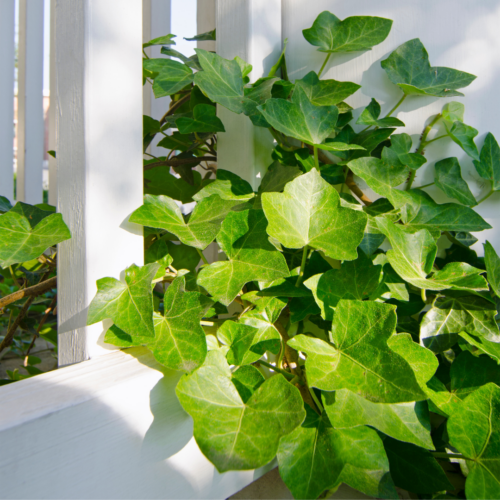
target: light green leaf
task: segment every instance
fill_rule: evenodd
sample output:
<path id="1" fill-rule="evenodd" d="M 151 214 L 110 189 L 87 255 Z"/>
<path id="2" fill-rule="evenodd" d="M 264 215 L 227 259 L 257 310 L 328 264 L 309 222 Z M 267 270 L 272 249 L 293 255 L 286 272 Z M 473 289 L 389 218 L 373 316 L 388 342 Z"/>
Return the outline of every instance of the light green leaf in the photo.
<path id="1" fill-rule="evenodd" d="M 446 350 L 456 343 L 459 332 L 464 332 L 481 337 L 491 342 L 500 342 L 500 332 L 495 319 L 497 313 L 495 305 L 489 301 L 478 296 L 458 296 L 436 297 L 431 309 L 426 313 L 421 322 L 420 335 L 422 345 L 436 352 L 441 352 Z"/>
<path id="2" fill-rule="evenodd" d="M 449 137 L 457 144 L 472 158 L 478 162 L 480 158 L 479 153 L 475 144 L 474 139 L 478 134 L 478 131 L 472 127 L 465 124 L 459 121 L 455 121 L 450 128 L 446 121 L 444 123 Z"/>
<path id="3" fill-rule="evenodd" d="M 167 35 L 155 38 L 143 44 L 143 48 L 145 48 L 156 45 L 174 45 L 177 43 L 172 39 L 176 37 L 176 36 L 177 35 L 169 34 Z"/>
<path id="4" fill-rule="evenodd" d="M 446 122 L 453 123 L 457 121 L 463 122 L 465 108 L 462 102 L 451 101 L 444 105 L 441 112 L 443 120 L 448 121 Z"/>
<path id="5" fill-rule="evenodd" d="M 279 161 L 275 161 L 270 165 L 259 186 L 259 193 L 270 192 L 281 192 L 285 188 L 286 184 L 302 174 L 302 171 L 297 167 L 282 165 Z"/>
<path id="6" fill-rule="evenodd" d="M 483 147 L 482 147 L 479 160 L 474 160 L 474 164 L 479 175 L 483 178 L 491 181 L 493 190 L 500 190 L 500 148 L 496 140 L 492 134 L 488 133 L 486 136 Z"/>
<path id="7" fill-rule="evenodd" d="M 412 147 L 412 138 L 407 134 L 404 133 L 400 134 L 395 134 L 391 135 L 391 147 L 383 147 L 381 158 L 390 165 L 397 167 L 406 166 L 413 170 L 420 168 L 426 161 L 425 157 L 420 154 L 410 152 Z"/>
<path id="8" fill-rule="evenodd" d="M 275 456 L 280 438 L 291 432 L 303 421 L 305 413 L 301 396 L 298 389 L 286 381 L 282 375 L 276 375 L 265 381 L 245 403 L 231 380 L 231 372 L 222 352 L 217 350 L 208 352 L 206 363 L 192 374 L 183 376 L 177 385 L 176 393 L 183 408 L 190 414 L 194 421 L 194 436 L 201 451 L 216 467 L 219 472 L 254 469 L 265 465 Z"/>
<path id="9" fill-rule="evenodd" d="M 351 428 L 368 425 L 377 429 L 387 435 L 399 440 L 411 443 L 429 449 L 435 449 L 430 434 L 429 413 L 425 402 L 390 404 L 374 403 L 363 398 L 346 389 L 322 393 L 324 407 L 333 426 L 337 429 Z"/>
<path id="10" fill-rule="evenodd" d="M 320 416 L 306 406 L 307 415 L 305 421 L 291 433 L 281 439 L 278 451 L 278 459 L 280 475 L 296 499 L 316 499 L 322 492 L 335 488 L 343 482 L 368 495 L 378 498 L 398 498 L 389 471 L 389 465 L 381 439 L 374 430 L 367 427 L 359 427 L 351 429 L 334 429 L 325 414 Z"/>
<path id="11" fill-rule="evenodd" d="M 379 103 L 372 97 L 370 104 L 366 107 L 358 118 L 356 122 L 358 124 L 379 127 L 392 127 L 405 126 L 405 124 L 400 120 L 394 117 L 388 117 L 380 119 L 379 118 L 381 112 L 381 108 Z"/>
<path id="12" fill-rule="evenodd" d="M 378 17 L 364 16 L 354 16 L 346 18 L 342 21 L 328 11 L 324 11 L 318 15 L 311 28 L 303 30 L 304 37 L 311 45 L 319 47 L 318 50 L 322 52 L 348 52 L 368 50 L 384 41 L 387 37 L 390 31 L 392 24 L 392 20 Z"/>
<path id="13" fill-rule="evenodd" d="M 469 472 L 466 480 L 465 493 L 468 499 L 496 499 L 500 497 L 500 420 L 498 416 L 500 412 L 500 387 L 492 383 L 489 383 L 477 390 L 462 402 L 459 408 L 452 414 L 447 423 L 447 430 L 450 442 L 457 450 L 465 456 L 474 460 L 466 462 Z"/>
<path id="14" fill-rule="evenodd" d="M 222 200 L 238 200 L 245 201 L 249 200 L 255 196 L 252 188 L 250 184 L 237 175 L 229 171 L 221 169 L 217 169 L 216 180 L 204 188 L 193 196 L 196 201 L 200 201 L 216 193 Z"/>
<path id="15" fill-rule="evenodd" d="M 64 222 L 61 214 L 56 214 L 34 208 L 28 212 L 18 203 L 14 208 L 0 216 L 0 267 L 7 267 L 14 264 L 31 260 L 39 256 L 50 247 L 71 237 L 70 231 Z M 27 217 L 23 215 L 26 211 Z"/>
<path id="16" fill-rule="evenodd" d="M 172 59 L 162 58 L 156 59 L 143 59 L 143 65 L 145 69 L 154 73 L 153 91 L 156 98 L 175 94 L 177 92 L 193 82 L 194 76 L 192 70 L 186 65 Z"/>
<path id="17" fill-rule="evenodd" d="M 436 186 L 442 190 L 449 197 L 457 199 L 459 202 L 472 207 L 478 203 L 472 194 L 467 183 L 463 179 L 461 173 L 461 168 L 457 158 L 453 157 L 436 162 L 435 167 L 435 175 L 434 179 Z"/>
<path id="18" fill-rule="evenodd" d="M 456 90 L 468 86 L 476 77 L 468 73 L 445 67 L 431 67 L 428 54 L 421 41 L 417 38 L 404 43 L 391 53 L 389 57 L 381 62 L 382 67 L 386 72 L 390 80 L 401 88 L 406 95 L 424 95 L 442 97 L 463 96 Z"/>
<path id="19" fill-rule="evenodd" d="M 487 241 L 483 244 L 484 248 L 484 259 L 487 271 L 487 278 L 490 285 L 494 293 L 500 298 L 500 259 L 494 249 L 492 245 Z"/>
<path id="20" fill-rule="evenodd" d="M 295 81 L 295 85 L 302 87 L 311 103 L 316 106 L 329 106 L 338 104 L 361 88 L 358 84 L 350 82 L 342 82 L 334 80 L 320 80 L 315 72 L 311 71 L 301 79 Z"/>
<path id="21" fill-rule="evenodd" d="M 236 388 L 243 402 L 246 403 L 253 394 L 264 382 L 265 378 L 257 368 L 251 365 L 246 365 L 240 367 L 232 373 L 232 382 Z"/>
<path id="22" fill-rule="evenodd" d="M 223 200 L 217 194 L 201 200 L 196 206 L 186 223 L 177 203 L 172 199 L 166 196 L 145 195 L 144 200 L 144 205 L 134 211 L 130 217 L 130 221 L 146 226 L 165 229 L 174 234 L 185 244 L 203 250 L 212 242 L 220 230 L 220 226 L 225 217 L 231 210 L 236 208 L 242 202 Z"/>
<path id="23" fill-rule="evenodd" d="M 351 301 L 341 300 L 337 305 L 332 328 L 332 339 L 335 347 L 321 340 L 300 335 L 294 337 L 287 343 L 293 348 L 307 353 L 306 368 L 309 384 L 322 390 L 329 391 L 347 389 L 371 401 L 381 403 L 394 403 L 423 400 L 427 398 L 417 382 L 415 375 L 408 362 L 390 349 L 387 343 L 395 331 L 396 321 L 395 306 L 369 301 Z"/>
<path id="24" fill-rule="evenodd" d="M 87 324 L 90 325 L 106 319 L 111 319 L 117 327 L 133 337 L 141 337 L 150 338 L 155 336 L 153 321 L 153 306 L 151 282 L 159 268 L 159 264 L 149 264 L 142 267 L 132 265 L 125 270 L 125 283 L 114 278 L 108 277 L 97 280 L 97 286 L 98 290 L 89 307 L 87 319 Z"/>
<path id="25" fill-rule="evenodd" d="M 474 346 L 482 352 L 488 355 L 493 359 L 500 365 L 500 344 L 498 343 L 488 341 L 485 339 L 475 335 L 471 335 L 464 332 L 460 332 L 460 337 L 462 337 L 465 341 Z"/>
<path id="26" fill-rule="evenodd" d="M 264 193 L 261 198 L 266 216 L 269 221 L 268 233 L 288 248 L 301 248 L 307 245 L 311 247 L 322 251 L 329 257 L 342 260 L 354 260 L 357 256 L 356 248 L 362 240 L 367 218 L 366 214 L 340 206 L 340 198 L 335 189 L 322 179 L 319 173 L 314 169 L 307 173 L 286 184 L 284 193 Z"/>
<path id="27" fill-rule="evenodd" d="M 203 133 L 226 132 L 221 120 L 216 115 L 216 110 L 214 106 L 207 104 L 199 104 L 193 108 L 193 118 L 185 117 L 178 118 L 176 121 L 177 128 L 181 134 L 187 134 L 195 132 Z"/>
<path id="28" fill-rule="evenodd" d="M 216 262 L 203 268 L 200 272 L 198 278 L 198 284 L 203 287 L 217 300 L 226 305 L 232 302 L 245 284 L 251 281 L 272 281 L 289 275 L 288 267 L 282 254 L 270 243 L 266 232 L 267 222 L 262 210 L 246 210 L 245 211 L 229 213 L 223 223 L 217 238 L 217 242 L 230 260 Z"/>

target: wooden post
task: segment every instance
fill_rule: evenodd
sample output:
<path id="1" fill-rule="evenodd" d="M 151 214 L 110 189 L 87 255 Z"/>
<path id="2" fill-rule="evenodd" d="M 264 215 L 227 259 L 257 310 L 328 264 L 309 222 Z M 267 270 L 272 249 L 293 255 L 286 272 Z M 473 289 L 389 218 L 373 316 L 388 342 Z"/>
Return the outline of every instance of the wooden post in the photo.
<path id="1" fill-rule="evenodd" d="M 197 34 L 201 34 L 216 29 L 216 0 L 198 0 L 197 5 Z M 216 42 L 212 41 L 201 41 L 197 43 L 197 47 L 209 51 L 216 51 Z"/>
<path id="2" fill-rule="evenodd" d="M 56 0 L 50 0 L 50 66 L 49 71 L 50 101 L 48 113 L 48 150 L 57 150 L 57 116 L 56 81 L 56 53 L 55 49 L 56 11 Z M 49 204 L 57 206 L 57 159 L 49 155 Z"/>
<path id="3" fill-rule="evenodd" d="M 41 203 L 43 199 L 42 179 L 43 172 L 44 138 L 43 102 L 43 26 L 44 2 L 40 0 L 19 0 L 19 36 L 18 65 L 18 116 L 17 189 L 17 200 L 32 204 Z"/>
<path id="4" fill-rule="evenodd" d="M 56 63 L 58 114 L 57 146 L 58 180 L 58 207 L 71 231 L 72 239 L 59 245 L 58 268 L 59 365 L 65 365 L 84 360 L 106 352 L 109 347 L 102 343 L 103 325 L 86 326 L 87 309 L 96 292 L 96 279 L 108 276 L 120 278 L 124 269 L 132 264 L 143 265 L 143 248 L 142 227 L 128 222 L 130 213 L 142 204 L 143 192 L 142 149 L 142 0 L 56 0 Z"/>
<path id="5" fill-rule="evenodd" d="M 224 58 L 232 58 L 239 56 L 254 67 L 249 77 L 253 83 L 261 76 L 265 76 L 278 59 L 282 49 L 281 24 L 281 14 L 282 4 L 281 0 L 243 0 L 236 2 L 232 0 L 218 0 L 216 17 L 217 31 L 217 53 Z M 272 160 L 270 154 L 273 143 L 272 137 L 267 129 L 254 127 L 247 116 L 237 115 L 218 105 L 218 112 L 227 132 L 218 134 L 218 167 L 224 169 L 233 171 L 249 182 L 256 189 Z"/>
<path id="6" fill-rule="evenodd" d="M 14 109 L 13 101 L 14 91 L 14 66 L 15 52 L 14 48 L 15 0 L 3 0 L 0 4 L 0 38 L 2 48 L 0 54 L 0 92 L 0 196 L 4 196 L 11 200 L 13 199 L 13 141 L 14 135 L 13 131 Z"/>

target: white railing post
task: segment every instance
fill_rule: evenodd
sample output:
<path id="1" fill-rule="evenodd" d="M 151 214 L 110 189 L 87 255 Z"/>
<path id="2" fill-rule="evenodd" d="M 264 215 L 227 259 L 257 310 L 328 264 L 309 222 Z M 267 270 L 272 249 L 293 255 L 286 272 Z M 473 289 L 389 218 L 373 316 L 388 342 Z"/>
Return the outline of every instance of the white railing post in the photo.
<path id="1" fill-rule="evenodd" d="M 210 31 L 216 28 L 216 0 L 197 0 L 197 33 L 200 34 Z M 216 41 L 198 41 L 196 47 L 209 51 L 216 51 Z"/>
<path id="2" fill-rule="evenodd" d="M 19 38 L 18 61 L 18 128 L 17 181 L 16 196 L 17 200 L 33 204 L 41 203 L 43 199 L 42 179 L 43 172 L 44 138 L 43 102 L 43 27 L 44 5 L 43 0 L 19 0 Z"/>
<path id="3" fill-rule="evenodd" d="M 56 69 L 58 113 L 57 148 L 58 180 L 58 207 L 71 231 L 72 239 L 59 245 L 58 275 L 59 365 L 65 365 L 84 360 L 106 352 L 106 345 L 102 343 L 103 325 L 85 326 L 88 307 L 96 292 L 96 280 L 106 276 L 119 278 L 124 269 L 132 264 L 143 265 L 143 248 L 142 227 L 127 222 L 130 213 L 142 204 L 143 192 L 142 147 L 142 0 L 56 0 Z"/>
<path id="4" fill-rule="evenodd" d="M 232 58 L 239 56 L 254 67 L 250 75 L 251 81 L 256 81 L 260 76 L 265 76 L 278 59 L 282 49 L 281 18 L 282 0 L 243 0 L 236 2 L 232 0 L 217 0 L 216 24 L 217 28 L 217 53 L 224 58 Z M 218 112 L 227 132 L 218 134 L 218 167 L 224 169 L 233 171 L 251 183 L 255 190 L 271 161 L 270 151 L 272 146 L 272 137 L 267 129 L 252 126 L 250 119 L 243 115 L 236 115 L 218 105 Z"/>
<path id="5" fill-rule="evenodd" d="M 57 111 L 56 86 L 56 66 L 55 43 L 55 31 L 56 27 L 55 18 L 55 14 L 56 0 L 50 0 L 50 66 L 49 71 L 50 101 L 48 113 L 48 151 L 55 151 L 57 147 L 57 140 L 56 136 L 57 124 Z M 48 198 L 49 204 L 57 206 L 57 165 L 56 158 L 49 155 L 49 196 Z"/>
<path id="6" fill-rule="evenodd" d="M 0 4 L 0 68 L 2 68 L 0 72 L 0 188 L 0 196 L 4 196 L 11 200 L 13 199 L 13 169 L 14 107 L 13 101 L 14 91 L 14 67 L 15 53 L 14 46 L 15 0 L 2 0 Z"/>

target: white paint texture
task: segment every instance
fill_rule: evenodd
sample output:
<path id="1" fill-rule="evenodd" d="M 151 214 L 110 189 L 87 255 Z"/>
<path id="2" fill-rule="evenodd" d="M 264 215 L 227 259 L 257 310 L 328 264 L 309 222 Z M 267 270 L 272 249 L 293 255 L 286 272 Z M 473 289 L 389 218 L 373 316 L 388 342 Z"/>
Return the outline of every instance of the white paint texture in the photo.
<path id="1" fill-rule="evenodd" d="M 42 181 L 43 171 L 44 139 L 43 98 L 43 28 L 44 4 L 43 0 L 19 0 L 18 92 L 17 185 L 16 200 L 32 204 L 41 203 L 43 199 Z"/>
<path id="2" fill-rule="evenodd" d="M 132 264 L 143 265 L 142 227 L 127 222 L 132 211 L 142 204 L 142 4 L 141 0 L 56 0 L 56 47 L 58 119 L 58 207 L 71 231 L 72 239 L 59 245 L 58 267 L 59 365 L 66 365 L 104 353 L 110 348 L 102 343 L 103 325 L 85 326 L 88 306 L 96 292 L 96 280 L 106 276 L 119 278 L 125 268 Z"/>
<path id="3" fill-rule="evenodd" d="M 55 41 L 56 19 L 55 12 L 56 0 L 45 0 L 50 2 L 50 41 L 49 64 L 49 75 L 50 96 L 54 96 L 54 99 L 51 99 L 48 112 L 48 150 L 57 150 L 57 100 L 55 96 L 57 95 L 56 74 L 56 60 Z M 49 155 L 49 195 L 48 200 L 50 205 L 57 206 L 57 160 Z"/>
<path id="4" fill-rule="evenodd" d="M 266 75 L 278 59 L 282 49 L 281 20 L 281 0 L 243 0 L 236 2 L 232 0 L 217 0 L 216 22 L 217 26 L 217 52 L 220 56 L 230 59 L 239 56 L 254 67 L 249 76 L 252 82 L 260 77 Z M 249 182 L 256 190 L 271 161 L 270 153 L 273 142 L 268 130 L 254 126 L 245 115 L 237 115 L 218 105 L 218 114 L 224 125 L 227 132 L 218 134 L 218 167 L 236 173 Z"/>
<path id="5" fill-rule="evenodd" d="M 372 15 L 394 19 L 392 30 L 385 42 L 362 54 L 338 55 L 332 57 L 322 77 L 362 84 L 363 88 L 346 101 L 356 109 L 355 118 L 374 96 L 382 106 L 382 117 L 402 96 L 397 87 L 390 82 L 380 64 L 399 45 L 413 38 L 419 37 L 429 52 L 431 65 L 451 67 L 477 75 L 477 79 L 468 87 L 461 90 L 466 96 L 462 98 L 409 97 L 395 114 L 408 126 L 403 131 L 411 135 L 415 145 L 425 123 L 431 115 L 438 113 L 446 102 L 457 100 L 465 104 L 465 122 L 479 130 L 476 142 L 481 148 L 486 133 L 491 131 L 500 141 L 500 123 L 497 118 L 500 106 L 498 95 L 498 82 L 500 78 L 500 42 L 498 36 L 500 21 L 500 3 L 496 0 L 484 0 L 472 3 L 467 0 L 442 0 L 435 2 L 428 0 L 385 0 L 379 3 L 368 0 L 317 0 L 313 3 L 302 0 L 285 0 L 283 16 L 283 37 L 288 37 L 287 60 L 289 75 L 292 80 L 300 78 L 312 69 L 318 71 L 325 57 L 302 37 L 302 30 L 311 26 L 317 15 L 327 9 L 342 19 L 355 15 Z M 477 199 L 488 193 L 489 185 L 478 176 L 471 161 L 459 147 L 450 141 L 443 140 L 430 145 L 426 150 L 427 163 L 418 171 L 414 186 L 432 183 L 434 161 L 454 155 L 459 159 L 464 175 Z M 500 250 L 499 211 L 500 194 L 496 193 L 476 209 L 495 229 L 477 233 L 478 242 L 473 248 L 482 254 L 482 242 L 487 239 Z M 441 203 L 455 201 L 447 198 L 435 186 L 426 190 Z M 440 130 L 429 138 L 442 134 Z"/>
<path id="6" fill-rule="evenodd" d="M 14 60 L 15 56 L 14 41 L 14 30 L 15 0 L 2 0 L 0 3 L 0 68 L 3 68 L 0 72 L 0 188 L 0 196 L 4 196 L 12 201 L 13 197 L 13 146 L 14 130 L 13 126 L 14 114 L 13 98 L 14 92 Z"/>

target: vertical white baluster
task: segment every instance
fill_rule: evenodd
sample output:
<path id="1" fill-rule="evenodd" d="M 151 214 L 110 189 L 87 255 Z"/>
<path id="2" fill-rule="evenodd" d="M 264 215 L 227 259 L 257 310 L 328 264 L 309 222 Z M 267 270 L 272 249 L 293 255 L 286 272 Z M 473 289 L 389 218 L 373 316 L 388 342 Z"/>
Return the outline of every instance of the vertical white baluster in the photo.
<path id="1" fill-rule="evenodd" d="M 197 33 L 200 34 L 214 30 L 216 26 L 216 0 L 198 0 L 197 5 Z M 216 51 L 216 42 L 212 41 L 201 41 L 197 43 L 197 47 L 208 51 Z"/>
<path id="2" fill-rule="evenodd" d="M 17 174 L 17 200 L 32 204 L 41 203 L 43 198 L 42 182 L 44 145 L 43 96 L 43 26 L 44 4 L 43 0 L 19 0 L 19 27 L 18 100 L 18 151 Z"/>
<path id="3" fill-rule="evenodd" d="M 57 143 L 56 133 L 57 127 L 56 123 L 57 117 L 56 81 L 56 67 L 55 44 L 55 14 L 56 0 L 50 0 L 50 78 L 50 103 L 48 121 L 49 130 L 48 131 L 48 150 L 56 151 Z M 57 206 L 57 163 L 56 159 L 49 155 L 49 204 Z"/>
<path id="4" fill-rule="evenodd" d="M 14 42 L 15 7 L 15 0 L 2 0 L 0 3 L 0 41 L 1 39 L 0 61 L 0 111 L 0 196 L 4 196 L 11 200 L 13 199 L 13 139 L 14 135 L 13 131 L 14 109 L 13 101 L 14 91 L 14 59 L 15 55 Z"/>

